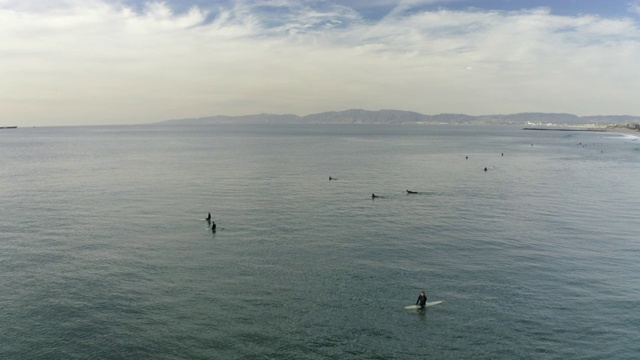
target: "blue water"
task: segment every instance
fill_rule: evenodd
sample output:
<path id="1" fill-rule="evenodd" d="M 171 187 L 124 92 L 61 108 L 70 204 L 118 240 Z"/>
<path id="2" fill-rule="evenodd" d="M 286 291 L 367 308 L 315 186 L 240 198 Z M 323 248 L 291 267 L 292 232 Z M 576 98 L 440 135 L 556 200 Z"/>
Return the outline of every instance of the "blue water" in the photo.
<path id="1" fill-rule="evenodd" d="M 511 359 L 635 359 L 640 357 L 640 224 L 640 139 L 616 133 L 528 131 L 515 127 L 478 127 L 355 125 L 149 126 L 30 128 L 0 131 L 0 358 L 5 359 Z M 431 301 L 444 300 L 442 304 L 418 312 L 402 309 L 414 302 L 422 289 Z M 211 211 L 218 229 L 213 234 L 203 219 Z"/>

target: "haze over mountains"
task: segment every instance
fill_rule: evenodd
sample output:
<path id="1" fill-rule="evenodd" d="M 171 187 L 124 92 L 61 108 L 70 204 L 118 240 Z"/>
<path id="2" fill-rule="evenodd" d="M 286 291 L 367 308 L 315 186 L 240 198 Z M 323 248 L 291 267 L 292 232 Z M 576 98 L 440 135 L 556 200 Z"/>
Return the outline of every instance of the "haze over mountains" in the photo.
<path id="1" fill-rule="evenodd" d="M 326 112 L 301 116 L 290 114 L 261 114 L 238 116 L 230 116 L 220 115 L 207 117 L 179 119 L 163 121 L 162 123 L 192 125 L 201 125 L 230 123 L 239 124 L 263 124 L 267 123 L 280 124 L 418 124 L 484 125 L 545 125 L 549 124 L 558 125 L 601 125 L 635 123 L 640 123 L 640 116 L 616 115 L 579 116 L 565 113 L 522 113 L 503 115 L 486 115 L 474 116 L 462 114 L 447 114 L 427 115 L 415 112 L 396 110 L 385 110 L 371 111 L 359 109 L 351 109 L 352 110 Z"/>

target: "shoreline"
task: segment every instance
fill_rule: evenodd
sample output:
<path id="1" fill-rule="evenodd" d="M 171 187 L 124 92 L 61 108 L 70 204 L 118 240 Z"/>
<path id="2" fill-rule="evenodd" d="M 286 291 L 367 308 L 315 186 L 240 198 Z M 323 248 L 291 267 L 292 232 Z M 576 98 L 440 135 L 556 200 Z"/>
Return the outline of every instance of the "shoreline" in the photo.
<path id="1" fill-rule="evenodd" d="M 526 127 L 522 129 L 524 130 L 543 131 L 566 131 L 587 132 L 603 132 L 607 131 L 603 128 L 591 128 L 581 129 L 575 128 L 577 129 L 557 128 L 542 128 Z"/>
<path id="2" fill-rule="evenodd" d="M 630 134 L 635 135 L 640 137 L 640 130 L 636 130 L 628 128 L 622 127 L 612 127 L 610 128 L 605 128 L 604 131 L 607 132 L 614 132 L 619 133 Z"/>
<path id="3" fill-rule="evenodd" d="M 635 135 L 640 137 L 640 130 L 619 126 L 621 127 L 614 127 L 605 126 L 601 127 L 595 127 L 573 128 L 567 128 L 539 127 L 526 127 L 522 130 L 537 131 L 558 131 L 581 132 L 607 132 L 628 134 Z"/>

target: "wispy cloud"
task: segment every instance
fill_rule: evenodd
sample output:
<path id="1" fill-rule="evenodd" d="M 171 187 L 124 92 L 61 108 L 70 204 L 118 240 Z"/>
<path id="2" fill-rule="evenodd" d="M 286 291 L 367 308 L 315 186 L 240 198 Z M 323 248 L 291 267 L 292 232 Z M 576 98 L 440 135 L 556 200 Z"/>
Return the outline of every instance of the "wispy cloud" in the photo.
<path id="1" fill-rule="evenodd" d="M 582 114 L 637 112 L 635 95 L 640 92 L 640 70 L 636 65 L 640 54 L 640 30 L 632 18 L 605 18 L 589 15 L 571 17 L 553 15 L 549 9 L 539 8 L 514 12 L 469 10 L 459 11 L 415 9 L 428 2 L 404 2 L 380 20 L 367 19 L 353 7 L 308 1 L 234 2 L 227 6 L 205 10 L 197 7 L 177 13 L 164 3 L 149 3 L 139 11 L 121 4 L 97 0 L 52 2 L 46 9 L 27 2 L 0 0 L 0 103 L 4 119 L 21 119 L 26 123 L 124 123 L 216 114 L 245 114 L 263 112 L 308 114 L 314 112 L 358 107 L 370 109 L 389 108 L 412 110 L 425 113 L 458 112 L 477 114 L 529 111 L 558 111 Z"/>
<path id="2" fill-rule="evenodd" d="M 637 15 L 640 15 L 640 1 L 636 1 L 638 0 L 628 3 L 628 7 L 629 11 Z"/>

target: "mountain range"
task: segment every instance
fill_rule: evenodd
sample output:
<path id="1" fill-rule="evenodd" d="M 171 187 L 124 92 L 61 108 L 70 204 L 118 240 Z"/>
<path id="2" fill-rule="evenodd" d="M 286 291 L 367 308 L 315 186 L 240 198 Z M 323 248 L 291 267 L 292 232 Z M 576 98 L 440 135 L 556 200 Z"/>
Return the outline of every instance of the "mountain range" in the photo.
<path id="1" fill-rule="evenodd" d="M 483 125 L 566 125 L 573 126 L 625 124 L 640 123 L 640 117 L 627 115 L 610 115 L 580 116 L 564 113 L 544 113 L 534 112 L 503 115 L 486 115 L 474 116 L 462 114 L 447 114 L 427 115 L 415 112 L 398 110 L 385 110 L 371 111 L 359 109 L 353 109 L 342 111 L 333 111 L 301 116 L 290 114 L 259 114 L 239 116 L 231 116 L 221 115 L 205 117 L 168 120 L 162 122 L 168 124 L 201 125 L 233 123 L 234 124 L 263 124 L 267 123 L 278 124 L 417 124 Z"/>

